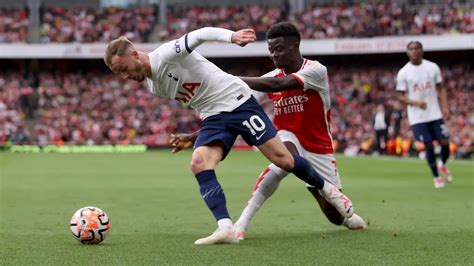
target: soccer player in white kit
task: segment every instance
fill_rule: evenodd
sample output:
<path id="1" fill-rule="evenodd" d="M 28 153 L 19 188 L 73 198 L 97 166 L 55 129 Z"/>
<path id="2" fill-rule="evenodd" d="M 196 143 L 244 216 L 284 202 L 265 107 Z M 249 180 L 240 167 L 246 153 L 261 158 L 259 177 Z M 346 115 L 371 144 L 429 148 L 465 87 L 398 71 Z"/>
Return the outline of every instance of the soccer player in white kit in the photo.
<path id="1" fill-rule="evenodd" d="M 262 153 L 274 164 L 292 173 L 305 182 L 317 187 L 323 197 L 336 207 L 340 214 L 347 218 L 352 217 L 353 209 L 351 201 L 331 183 L 325 181 L 310 165 L 303 157 L 291 154 L 276 135 L 274 126 L 251 94 L 249 88 L 242 80 L 223 71 L 193 50 L 205 41 L 231 42 L 243 46 L 256 40 L 254 30 L 246 29 L 235 32 L 223 29 L 209 27 L 193 31 L 175 40 L 165 43 L 149 54 L 137 50 L 127 38 L 121 37 L 109 43 L 105 52 L 104 61 L 109 68 L 124 79 L 132 79 L 140 82 L 146 80 L 150 92 L 158 96 L 176 99 L 198 111 L 203 120 L 203 124 L 197 137 L 191 161 L 191 170 L 197 179 L 202 197 L 217 221 L 218 229 L 210 236 L 196 240 L 195 244 L 239 243 L 227 209 L 224 192 L 218 181 L 214 170 L 220 161 L 224 159 L 230 150 L 237 136 L 241 135 L 248 144 L 257 146 Z"/>
<path id="2" fill-rule="evenodd" d="M 421 43 L 416 41 L 411 41 L 407 46 L 407 54 L 409 58 L 409 62 L 398 72 L 396 89 L 398 93 L 399 100 L 407 105 L 408 120 L 417 140 L 424 143 L 427 161 L 432 173 L 435 188 L 443 188 L 446 182 L 452 182 L 452 177 L 448 169 L 446 164 L 450 154 L 449 147 L 449 134 L 443 118 L 449 119 L 449 110 L 446 93 L 442 85 L 442 78 L 439 66 L 436 63 L 423 59 L 423 47 Z M 435 139 L 441 146 L 441 159 L 437 169 L 436 158 L 433 145 Z M 444 179 L 439 176 L 438 169 L 442 172 Z"/>
<path id="3" fill-rule="evenodd" d="M 287 22 L 282 22 L 272 26 L 267 33 L 268 45 L 273 62 L 277 68 L 263 76 L 265 78 L 251 78 L 241 77 L 252 89 L 269 93 L 254 93 L 259 98 L 268 97 L 274 102 L 274 123 L 278 130 L 278 134 L 286 146 L 293 154 L 297 154 L 307 159 L 313 168 L 328 182 L 333 183 L 338 190 L 342 188 L 332 145 L 332 139 L 329 128 L 330 118 L 330 101 L 327 68 L 319 62 L 305 59 L 301 56 L 299 46 L 301 37 L 295 26 Z M 235 225 L 237 235 L 241 240 L 245 238 L 246 232 L 253 217 L 263 204 L 277 189 L 282 179 L 287 176 L 288 172 L 271 163 L 260 175 L 246 207 Z M 349 218 L 344 217 L 327 201 L 321 196 L 316 188 L 307 185 L 309 191 L 316 199 L 329 221 L 337 225 L 343 225 L 350 229 L 364 229 L 368 226 L 361 217 L 356 214 Z M 182 143 L 188 141 L 193 142 L 193 136 L 189 134 L 178 134 L 172 136 L 172 142 L 175 146 L 175 151 L 191 146 L 191 143 Z"/>

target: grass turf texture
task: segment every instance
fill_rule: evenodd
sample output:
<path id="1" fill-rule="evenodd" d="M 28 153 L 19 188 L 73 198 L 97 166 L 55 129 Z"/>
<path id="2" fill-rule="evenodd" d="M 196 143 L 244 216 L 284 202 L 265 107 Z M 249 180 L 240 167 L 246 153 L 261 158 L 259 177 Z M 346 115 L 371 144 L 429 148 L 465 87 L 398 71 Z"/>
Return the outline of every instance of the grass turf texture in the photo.
<path id="1" fill-rule="evenodd" d="M 189 152 L 172 155 L 166 151 L 138 154 L 16 154 L 0 153 L 0 264 L 135 264 L 395 264 L 468 264 L 473 262 L 474 212 L 474 180 L 472 162 L 451 162 L 450 167 L 456 182 L 443 190 L 435 190 L 425 161 L 411 159 L 367 158 L 338 158 L 338 167 L 343 179 L 344 190 L 354 202 L 356 211 L 370 222 L 368 231 L 358 232 L 334 226 L 325 219 L 313 199 L 301 182 L 291 175 L 283 182 L 279 190 L 257 215 L 245 241 L 237 245 L 193 246 L 194 239 L 209 235 L 216 227 L 213 218 L 200 197 L 196 181 L 188 169 Z M 219 179 L 225 190 L 229 209 L 234 219 L 239 215 L 260 172 L 267 163 L 259 153 L 247 152 L 232 152 L 217 170 Z M 78 208 L 91 205 L 106 210 L 111 220 L 111 233 L 102 244 L 94 246 L 82 245 L 72 237 L 69 227 L 69 219 Z"/>

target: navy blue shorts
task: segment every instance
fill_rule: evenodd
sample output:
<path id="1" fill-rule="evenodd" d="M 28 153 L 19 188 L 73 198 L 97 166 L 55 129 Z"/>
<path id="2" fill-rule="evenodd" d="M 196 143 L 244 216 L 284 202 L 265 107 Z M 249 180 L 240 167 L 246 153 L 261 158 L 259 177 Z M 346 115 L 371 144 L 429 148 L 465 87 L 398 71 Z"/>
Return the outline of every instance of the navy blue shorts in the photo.
<path id="1" fill-rule="evenodd" d="M 222 160 L 225 158 L 231 149 L 238 135 L 242 136 L 246 143 L 252 146 L 258 146 L 275 137 L 277 132 L 271 121 L 253 96 L 240 106 L 231 112 L 224 112 L 209 117 L 204 120 L 198 136 L 194 145 L 194 148 L 205 146 L 214 141 L 221 141 L 224 145 L 224 154 Z"/>
<path id="2" fill-rule="evenodd" d="M 431 142 L 434 140 L 443 140 L 449 138 L 449 133 L 445 124 L 444 123 L 443 119 L 412 125 L 412 129 L 415 135 L 416 141 L 427 142 Z"/>

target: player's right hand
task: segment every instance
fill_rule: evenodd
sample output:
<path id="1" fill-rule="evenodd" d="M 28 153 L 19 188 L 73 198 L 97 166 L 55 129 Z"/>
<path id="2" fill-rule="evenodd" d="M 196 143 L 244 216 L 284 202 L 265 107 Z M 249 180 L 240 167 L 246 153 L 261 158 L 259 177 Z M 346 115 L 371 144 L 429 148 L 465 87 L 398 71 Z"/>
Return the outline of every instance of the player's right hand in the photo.
<path id="1" fill-rule="evenodd" d="M 171 134 L 169 143 L 173 146 L 172 152 L 173 154 L 178 152 L 184 149 L 192 147 L 194 143 L 194 139 L 193 134 L 179 133 L 177 134 Z"/>
<path id="2" fill-rule="evenodd" d="M 233 33 L 232 36 L 231 41 L 236 44 L 242 47 L 243 47 L 249 43 L 254 42 L 256 41 L 256 37 L 255 32 L 253 29 L 243 29 Z"/>
<path id="3" fill-rule="evenodd" d="M 422 101 L 420 103 L 419 101 L 418 107 L 424 110 L 428 107 L 427 106 L 426 102 Z"/>

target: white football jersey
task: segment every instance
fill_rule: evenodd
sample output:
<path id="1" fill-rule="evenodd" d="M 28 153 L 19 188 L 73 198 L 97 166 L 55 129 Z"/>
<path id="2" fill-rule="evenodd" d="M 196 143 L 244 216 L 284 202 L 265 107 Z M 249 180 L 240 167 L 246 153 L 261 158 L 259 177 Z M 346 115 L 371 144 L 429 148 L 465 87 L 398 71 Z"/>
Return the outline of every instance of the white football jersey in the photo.
<path id="1" fill-rule="evenodd" d="M 164 44 L 149 54 L 152 77 L 147 79 L 148 90 L 155 95 L 178 100 L 199 112 L 201 119 L 224 112 L 228 112 L 232 111 L 249 99 L 251 95 L 250 89 L 247 84 L 237 77 L 226 73 L 195 51 L 190 50 L 187 44 L 187 34 L 179 39 L 168 42 Z"/>
<path id="2" fill-rule="evenodd" d="M 409 124 L 411 125 L 428 122 L 440 119 L 443 117 L 440 109 L 436 87 L 436 84 L 440 84 L 442 82 L 442 78 L 439 66 L 436 63 L 423 59 L 421 65 L 414 65 L 409 62 L 398 72 L 396 90 L 407 92 L 407 97 L 412 100 L 421 101 L 425 101 L 428 107 L 424 110 L 416 106 L 408 105 L 407 110 Z"/>

